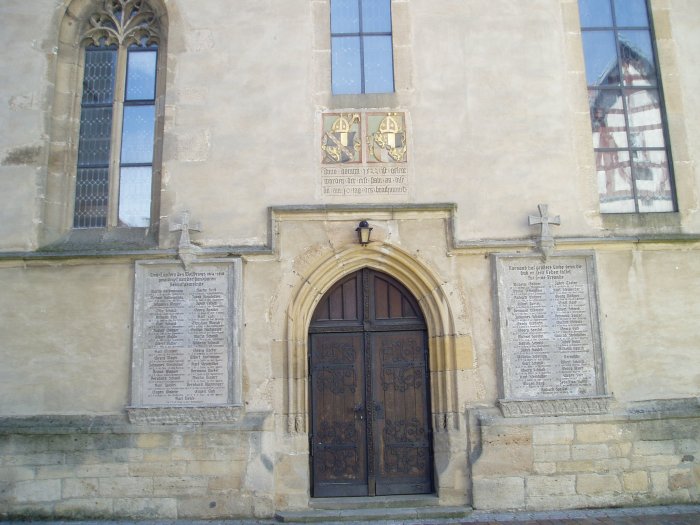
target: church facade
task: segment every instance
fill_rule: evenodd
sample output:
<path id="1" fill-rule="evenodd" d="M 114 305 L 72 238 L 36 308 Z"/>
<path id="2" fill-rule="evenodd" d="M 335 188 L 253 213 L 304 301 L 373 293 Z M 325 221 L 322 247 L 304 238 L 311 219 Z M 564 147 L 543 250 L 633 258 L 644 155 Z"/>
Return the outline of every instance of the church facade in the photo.
<path id="1" fill-rule="evenodd" d="M 0 88 L 0 360 L 0 518 L 271 518 L 379 496 L 446 509 L 533 510 L 700 502 L 700 137 L 699 8 L 693 0 L 287 0 L 283 2 L 212 0 L 5 0 L 0 7 L 0 39 L 5 49 Z"/>

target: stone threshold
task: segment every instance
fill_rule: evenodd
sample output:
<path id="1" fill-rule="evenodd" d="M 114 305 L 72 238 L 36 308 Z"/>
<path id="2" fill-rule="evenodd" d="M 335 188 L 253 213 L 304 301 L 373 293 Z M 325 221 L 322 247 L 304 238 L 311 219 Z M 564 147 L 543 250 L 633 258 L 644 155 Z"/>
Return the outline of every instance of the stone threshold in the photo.
<path id="1" fill-rule="evenodd" d="M 309 509 L 298 511 L 284 511 L 276 513 L 275 518 L 278 522 L 289 523 L 311 523 L 352 521 L 357 522 L 374 521 L 414 520 L 437 519 L 457 519 L 467 517 L 472 511 L 471 507 L 463 506 L 440 506 L 438 497 L 431 495 L 419 496 L 388 496 L 366 497 L 330 498 L 314 498 L 310 500 Z"/>

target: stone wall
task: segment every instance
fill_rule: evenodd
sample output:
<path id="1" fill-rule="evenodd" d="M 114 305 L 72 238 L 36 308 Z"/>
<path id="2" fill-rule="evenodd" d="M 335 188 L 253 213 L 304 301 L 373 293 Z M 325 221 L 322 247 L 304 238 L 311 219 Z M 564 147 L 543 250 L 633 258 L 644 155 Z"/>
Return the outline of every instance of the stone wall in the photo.
<path id="1" fill-rule="evenodd" d="M 492 410 L 472 411 L 471 424 L 475 441 L 472 445 L 473 471 L 473 500 L 475 509 L 552 509 L 700 502 L 700 406 L 697 399 L 676 402 L 670 401 L 630 406 L 626 409 L 609 415 L 577 417 L 504 418 Z"/>
<path id="2" fill-rule="evenodd" d="M 112 417 L 91 418 L 77 417 L 10 419 L 0 421 L 0 519 L 25 518 L 112 518 L 205 519 L 239 517 L 271 517 L 273 510 L 273 458 L 267 457 L 262 450 L 270 449 L 272 418 L 264 414 L 247 414 L 234 426 L 130 426 L 125 419 Z"/>

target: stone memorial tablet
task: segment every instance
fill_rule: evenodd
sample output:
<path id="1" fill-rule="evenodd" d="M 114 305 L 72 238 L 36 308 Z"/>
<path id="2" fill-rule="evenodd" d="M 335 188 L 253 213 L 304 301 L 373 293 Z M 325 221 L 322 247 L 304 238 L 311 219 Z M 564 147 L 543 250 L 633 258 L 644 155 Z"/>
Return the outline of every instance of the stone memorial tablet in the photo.
<path id="1" fill-rule="evenodd" d="M 536 413 L 588 413 L 605 411 L 607 407 L 598 322 L 594 259 L 592 255 L 557 255 L 544 259 L 538 256 L 494 255 L 501 353 L 501 361 L 504 399 L 500 402 L 505 411 L 515 411 L 517 415 Z"/>
<path id="2" fill-rule="evenodd" d="M 240 386 L 238 366 L 238 349 L 240 261 L 210 259 L 192 263 L 186 271 L 179 262 L 141 261 L 136 263 L 132 379 L 132 406 L 137 407 L 199 407 L 236 405 L 240 403 Z"/>

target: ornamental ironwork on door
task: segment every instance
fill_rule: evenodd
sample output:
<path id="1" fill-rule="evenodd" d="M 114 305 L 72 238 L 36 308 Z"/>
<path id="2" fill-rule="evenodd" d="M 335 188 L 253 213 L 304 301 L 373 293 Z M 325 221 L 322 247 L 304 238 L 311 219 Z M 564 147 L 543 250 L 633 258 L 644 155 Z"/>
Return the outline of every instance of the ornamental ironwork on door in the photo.
<path id="1" fill-rule="evenodd" d="M 345 278 L 326 293 L 314 313 L 310 327 L 311 459 L 314 497 L 353 496 L 432 493 L 432 445 L 429 411 L 429 381 L 427 359 L 427 329 L 417 301 L 399 282 L 380 272 L 364 269 Z"/>

